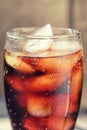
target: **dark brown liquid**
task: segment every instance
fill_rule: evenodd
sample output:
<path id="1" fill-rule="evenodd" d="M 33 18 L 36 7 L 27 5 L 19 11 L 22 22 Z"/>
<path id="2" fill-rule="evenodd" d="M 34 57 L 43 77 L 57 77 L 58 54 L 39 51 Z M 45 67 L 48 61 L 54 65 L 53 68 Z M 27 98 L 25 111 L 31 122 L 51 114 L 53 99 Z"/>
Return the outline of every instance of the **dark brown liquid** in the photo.
<path id="1" fill-rule="evenodd" d="M 12 65 L 6 60 L 7 56 L 11 56 L 11 54 L 6 52 L 5 53 L 5 87 L 6 101 L 9 114 L 14 130 L 73 130 L 74 128 L 78 113 L 79 110 L 81 93 L 82 83 L 83 61 L 82 54 L 81 50 L 75 53 L 63 56 L 53 57 L 28 57 L 18 56 L 17 59 L 19 59 L 24 66 L 23 66 L 19 64 L 19 66 L 14 63 L 14 65 Z M 14 56 L 13 59 L 15 60 Z"/>

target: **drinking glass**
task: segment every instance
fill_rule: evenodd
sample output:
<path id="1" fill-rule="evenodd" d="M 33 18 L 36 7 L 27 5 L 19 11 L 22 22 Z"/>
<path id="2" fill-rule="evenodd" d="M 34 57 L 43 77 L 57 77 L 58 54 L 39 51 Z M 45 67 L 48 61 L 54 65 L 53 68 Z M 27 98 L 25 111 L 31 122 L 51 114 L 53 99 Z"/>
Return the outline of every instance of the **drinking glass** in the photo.
<path id="1" fill-rule="evenodd" d="M 4 77 L 5 95 L 7 107 L 8 112 L 11 123 L 13 130 L 74 130 L 75 125 L 79 111 L 81 95 L 82 88 L 83 74 L 83 52 L 80 31 L 68 28 L 56 28 L 52 27 L 53 35 L 48 35 L 44 36 L 40 35 L 34 35 L 34 33 L 39 28 L 16 28 L 11 30 L 6 33 L 7 34 L 6 39 L 6 43 L 4 49 Z"/>

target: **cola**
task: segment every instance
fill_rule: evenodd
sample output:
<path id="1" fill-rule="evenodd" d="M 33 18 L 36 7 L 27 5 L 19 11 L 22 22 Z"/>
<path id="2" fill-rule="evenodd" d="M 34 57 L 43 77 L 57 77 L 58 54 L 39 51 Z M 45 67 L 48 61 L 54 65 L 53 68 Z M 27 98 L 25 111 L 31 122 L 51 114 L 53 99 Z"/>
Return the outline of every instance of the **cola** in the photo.
<path id="1" fill-rule="evenodd" d="M 28 55 L 23 52 L 18 53 L 15 51 L 13 52 L 5 49 L 4 58 L 4 68 L 5 76 L 4 74 L 5 92 L 6 101 L 8 112 L 10 117 L 13 130 L 72 130 L 74 129 L 79 110 L 82 86 L 83 72 L 83 57 L 82 48 L 79 49 L 73 52 L 69 52 L 68 54 L 62 52 L 62 53 L 58 52 L 57 56 L 54 51 L 48 50 L 52 54 L 46 55 L 48 56 L 42 55 L 32 56 Z"/>

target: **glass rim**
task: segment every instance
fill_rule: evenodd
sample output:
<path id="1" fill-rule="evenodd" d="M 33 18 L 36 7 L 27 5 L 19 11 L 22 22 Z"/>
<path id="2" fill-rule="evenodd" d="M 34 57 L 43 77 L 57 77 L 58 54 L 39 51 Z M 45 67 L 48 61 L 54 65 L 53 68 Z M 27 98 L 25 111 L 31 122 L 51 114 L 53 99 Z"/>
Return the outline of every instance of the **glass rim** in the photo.
<path id="1" fill-rule="evenodd" d="M 15 28 L 11 29 L 6 32 L 6 36 L 9 38 L 14 38 L 12 39 L 16 38 L 20 39 L 20 38 L 35 39 L 57 39 L 68 38 L 72 39 L 75 38 L 79 38 L 81 34 L 79 30 L 71 28 L 65 28 L 57 27 L 53 27 L 52 29 L 60 32 L 64 31 L 66 33 L 64 34 L 55 34 L 52 36 L 47 35 L 49 36 L 45 35 L 47 36 L 36 35 L 32 34 L 35 32 L 28 34 L 22 34 L 27 32 L 31 32 L 29 31 L 31 30 L 35 31 L 35 29 L 40 29 L 40 27 L 21 27 L 19 28 Z M 21 30 L 25 32 L 21 33 L 20 32 L 20 31 Z M 23 30 L 27 30 L 25 31 Z"/>

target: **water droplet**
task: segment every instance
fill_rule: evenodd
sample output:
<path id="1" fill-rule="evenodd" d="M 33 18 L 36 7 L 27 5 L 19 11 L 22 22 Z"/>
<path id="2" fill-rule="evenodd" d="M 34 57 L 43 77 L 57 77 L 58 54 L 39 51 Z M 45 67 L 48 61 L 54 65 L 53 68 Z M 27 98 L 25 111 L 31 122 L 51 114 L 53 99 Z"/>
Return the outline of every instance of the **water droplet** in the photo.
<path id="1" fill-rule="evenodd" d="M 8 74 L 8 70 L 5 70 L 5 74 Z"/>
<path id="2" fill-rule="evenodd" d="M 47 71 L 43 69 L 42 72 L 45 73 Z"/>
<path id="3" fill-rule="evenodd" d="M 10 93 L 11 92 L 14 90 L 10 89 Z"/>
<path id="4" fill-rule="evenodd" d="M 10 114 L 12 111 L 12 109 L 9 109 Z"/>
<path id="5" fill-rule="evenodd" d="M 19 130 L 22 130 L 20 127 Z"/>
<path id="6" fill-rule="evenodd" d="M 19 123 L 19 126 L 22 126 L 22 123 Z"/>
<path id="7" fill-rule="evenodd" d="M 28 116 L 28 114 L 26 112 L 24 115 L 24 118 Z"/>
<path id="8" fill-rule="evenodd" d="M 24 79 L 25 77 L 23 74 L 22 78 Z"/>
<path id="9" fill-rule="evenodd" d="M 33 60 L 32 65 L 36 65 L 38 64 L 34 61 Z"/>
<path id="10" fill-rule="evenodd" d="M 55 78 L 51 75 L 50 78 L 51 79 Z"/>
<path id="11" fill-rule="evenodd" d="M 13 84 L 13 80 L 12 81 L 11 79 L 10 84 Z"/>
<path id="12" fill-rule="evenodd" d="M 15 98 L 17 97 L 16 93 L 15 96 L 14 94 Z"/>
<path id="13" fill-rule="evenodd" d="M 48 92 L 47 91 L 45 95 L 48 96 Z"/>
<path id="14" fill-rule="evenodd" d="M 8 99 L 8 103 L 12 102 L 11 101 L 9 97 Z"/>
<path id="15" fill-rule="evenodd" d="M 8 106 L 10 106 L 9 102 L 7 105 Z"/>
<path id="16" fill-rule="evenodd" d="M 25 81 L 24 86 L 27 86 L 27 83 Z"/>
<path id="17" fill-rule="evenodd" d="M 15 113 L 14 111 L 14 115 L 17 115 L 16 111 Z"/>
<path id="18" fill-rule="evenodd" d="M 4 70 L 4 75 L 8 74 L 8 69 L 6 67 Z"/>
<path id="19" fill-rule="evenodd" d="M 13 122 L 13 126 L 16 126 L 15 122 L 14 124 Z"/>

